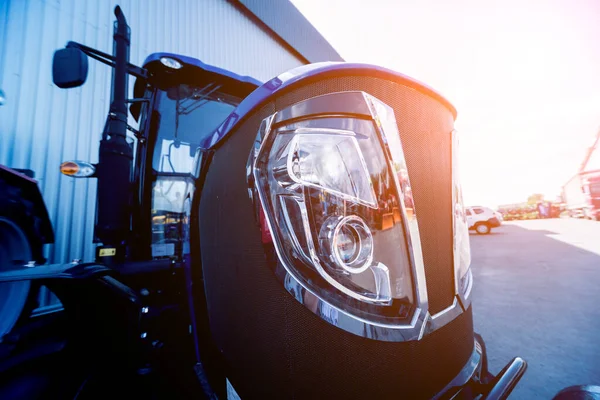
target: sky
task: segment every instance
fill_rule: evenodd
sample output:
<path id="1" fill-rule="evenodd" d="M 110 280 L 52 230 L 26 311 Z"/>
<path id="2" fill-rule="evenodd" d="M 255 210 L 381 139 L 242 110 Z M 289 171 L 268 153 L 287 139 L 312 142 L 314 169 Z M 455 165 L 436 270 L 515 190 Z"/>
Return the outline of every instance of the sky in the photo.
<path id="1" fill-rule="evenodd" d="M 588 147 L 592 144 L 600 125 L 600 1 L 592 0 L 513 0 L 497 1 L 475 0 L 368 0 L 292 0 L 292 2 L 347 61 L 381 65 L 406 74 L 431 86 L 450 100 L 459 111 L 455 126 L 461 137 L 461 172 L 465 204 L 495 207 L 502 204 L 524 202 L 532 193 L 541 193 L 553 201 L 565 183 L 576 173 Z M 600 148 L 591 162 L 600 168 Z"/>

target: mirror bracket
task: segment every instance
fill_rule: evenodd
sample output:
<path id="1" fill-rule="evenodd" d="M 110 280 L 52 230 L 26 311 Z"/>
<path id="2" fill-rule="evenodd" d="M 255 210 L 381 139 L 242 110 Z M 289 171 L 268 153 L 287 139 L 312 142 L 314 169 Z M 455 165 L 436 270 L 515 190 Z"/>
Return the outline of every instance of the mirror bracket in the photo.
<path id="1" fill-rule="evenodd" d="M 95 49 L 73 41 L 69 41 L 66 46 L 66 48 L 76 48 L 82 51 L 87 55 L 96 60 L 101 62 L 114 68 L 116 64 L 115 63 L 115 58 L 114 56 Z M 148 70 L 134 65 L 130 63 L 127 63 L 127 70 L 128 74 L 132 75 L 138 78 L 148 79 L 149 75 Z"/>

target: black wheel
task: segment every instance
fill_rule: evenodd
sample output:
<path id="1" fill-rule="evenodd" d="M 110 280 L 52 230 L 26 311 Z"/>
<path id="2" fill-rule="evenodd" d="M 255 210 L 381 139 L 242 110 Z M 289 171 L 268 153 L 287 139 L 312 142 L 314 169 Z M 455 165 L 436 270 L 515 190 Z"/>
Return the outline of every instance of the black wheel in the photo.
<path id="1" fill-rule="evenodd" d="M 4 270 L 9 269 L 19 264 L 22 265 L 32 260 L 33 252 L 29 241 L 24 231 L 18 224 L 4 216 L 0 216 L 0 270 Z M 20 316 L 27 302 L 31 285 L 31 281 L 18 281 L 14 282 L 0 282 L 0 339 L 7 333 L 10 332 Z"/>
<path id="2" fill-rule="evenodd" d="M 477 223 L 475 226 L 476 233 L 482 235 L 489 234 L 491 230 L 491 227 L 486 223 Z"/>

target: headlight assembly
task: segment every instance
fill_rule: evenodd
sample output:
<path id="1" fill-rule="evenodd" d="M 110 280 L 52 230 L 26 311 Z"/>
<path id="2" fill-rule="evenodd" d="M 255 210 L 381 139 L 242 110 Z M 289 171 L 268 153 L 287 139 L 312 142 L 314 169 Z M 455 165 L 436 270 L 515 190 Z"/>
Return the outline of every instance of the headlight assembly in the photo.
<path id="1" fill-rule="evenodd" d="M 422 260 L 416 216 L 407 169 L 393 110 L 370 95 L 360 92 L 350 92 L 323 96 L 311 99 L 266 118 L 261 125 L 254 152 L 250 160 L 252 176 L 281 263 L 297 285 L 295 292 L 303 291 L 343 314 L 370 324 L 371 329 L 393 327 L 405 339 L 420 338 L 427 308 Z M 293 288 L 288 279 L 288 291 Z"/>
<path id="2" fill-rule="evenodd" d="M 274 130 L 270 148 L 264 148 L 257 158 L 256 178 L 274 234 L 279 239 L 287 264 L 307 281 L 323 280 L 321 287 L 332 287 L 354 299 L 367 303 L 392 303 L 391 279 L 395 282 L 395 297 L 410 302 L 413 297 L 407 261 L 402 265 L 402 258 L 394 255 L 395 249 L 381 249 L 375 254 L 375 245 L 388 237 L 402 235 L 400 226 L 394 231 L 391 225 L 383 228 L 379 222 L 383 213 L 399 202 L 393 186 L 393 176 L 389 171 L 373 128 L 359 120 L 345 119 L 341 121 L 334 119 L 305 124 L 299 122 Z M 382 193 L 389 204 L 379 204 L 375 189 Z M 356 132 L 342 129 L 344 123 L 354 123 Z M 331 127 L 316 128 L 323 121 Z M 362 152 L 370 155 L 367 163 Z M 338 125 L 339 129 L 331 128 Z"/>
<path id="3" fill-rule="evenodd" d="M 257 194 L 261 226 L 268 226 L 268 241 L 272 240 L 284 275 L 283 284 L 295 298 L 324 319 L 344 329 L 367 337 L 392 341 L 415 340 L 447 323 L 468 307 L 467 300 L 471 285 L 469 238 L 463 209 L 456 157 L 456 135 L 453 131 L 453 208 L 455 299 L 451 306 L 434 315 L 429 314 L 421 241 L 409 175 L 393 109 L 365 92 L 344 92 L 315 97 L 293 105 L 262 120 L 248 167 L 250 195 Z"/>

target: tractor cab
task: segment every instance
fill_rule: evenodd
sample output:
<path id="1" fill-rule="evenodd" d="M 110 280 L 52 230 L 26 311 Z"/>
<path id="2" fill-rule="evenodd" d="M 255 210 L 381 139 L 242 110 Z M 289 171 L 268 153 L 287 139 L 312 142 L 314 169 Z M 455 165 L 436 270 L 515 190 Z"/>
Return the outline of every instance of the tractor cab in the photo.
<path id="1" fill-rule="evenodd" d="M 195 182 L 199 177 L 200 167 L 207 150 L 201 144 L 213 136 L 239 103 L 261 83 L 251 77 L 241 76 L 226 70 L 205 64 L 194 58 L 165 53 L 154 53 L 145 60 L 143 67 L 148 73 L 148 78 L 138 78 L 134 87 L 134 97 L 143 101 L 134 101 L 130 106 L 130 113 L 139 123 L 139 131 L 133 133 L 138 137 L 135 163 L 133 171 L 137 214 L 134 218 L 135 246 L 130 254 L 139 261 L 167 259 L 181 261 L 189 252 L 189 237 L 190 209 L 194 195 Z"/>

